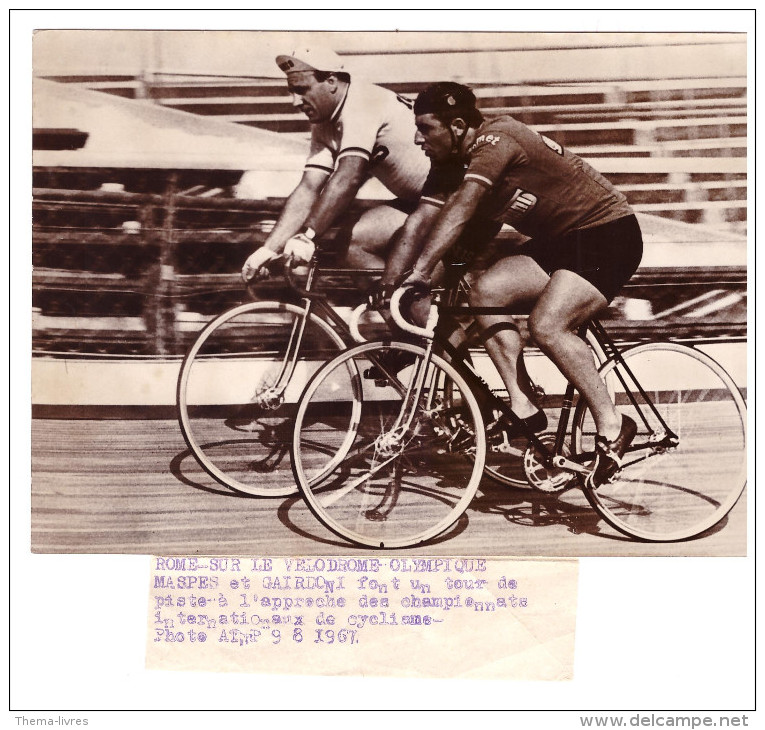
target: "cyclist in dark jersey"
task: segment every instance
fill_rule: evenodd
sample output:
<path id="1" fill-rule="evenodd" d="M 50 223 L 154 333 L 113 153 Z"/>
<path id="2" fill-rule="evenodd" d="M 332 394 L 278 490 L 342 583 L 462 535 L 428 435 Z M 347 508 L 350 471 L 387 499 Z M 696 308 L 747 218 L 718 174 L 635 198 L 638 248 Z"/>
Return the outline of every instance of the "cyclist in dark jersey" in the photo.
<path id="1" fill-rule="evenodd" d="M 517 251 L 497 261 L 478 279 L 472 290 L 471 303 L 477 306 L 510 306 L 533 301 L 528 323 L 530 336 L 588 401 L 598 429 L 596 465 L 588 481 L 593 488 L 611 478 L 621 465 L 621 458 L 636 432 L 635 423 L 618 413 L 596 368 L 589 347 L 577 335 L 578 327 L 606 306 L 637 269 L 643 253 L 640 227 L 624 196 L 582 159 L 507 115 L 485 121 L 476 107 L 475 96 L 467 86 L 445 81 L 425 89 L 415 103 L 417 130 L 415 140 L 431 160 L 432 169 L 422 197 L 443 205 L 429 225 L 408 284 L 428 284 L 438 263 L 475 217 L 503 222 L 532 238 Z M 525 341 L 520 331 L 503 328 L 486 341 L 486 346 L 507 387 L 513 409 L 535 431 L 546 429 L 546 418 L 518 384 L 517 365 Z M 438 185 L 441 170 L 453 170 L 454 163 L 463 165 L 464 173 L 452 190 Z M 486 331 L 506 317 L 478 316 L 479 325 Z M 512 429 L 509 423 L 498 423 L 493 428 Z M 406 261 L 413 260 L 411 245 Z"/>

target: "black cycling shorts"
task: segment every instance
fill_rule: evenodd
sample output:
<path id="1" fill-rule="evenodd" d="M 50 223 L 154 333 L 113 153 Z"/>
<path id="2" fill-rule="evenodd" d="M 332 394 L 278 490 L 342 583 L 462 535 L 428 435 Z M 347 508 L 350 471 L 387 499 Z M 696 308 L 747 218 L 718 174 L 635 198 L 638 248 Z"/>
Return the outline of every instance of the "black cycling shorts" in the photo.
<path id="1" fill-rule="evenodd" d="M 534 238 L 522 245 L 517 253 L 533 258 L 550 276 L 556 270 L 566 269 L 574 272 L 595 286 L 604 296 L 609 303 L 636 271 L 641 261 L 643 250 L 642 236 L 638 222 L 633 214 L 592 228 L 578 230 L 564 236 L 555 238 Z"/>

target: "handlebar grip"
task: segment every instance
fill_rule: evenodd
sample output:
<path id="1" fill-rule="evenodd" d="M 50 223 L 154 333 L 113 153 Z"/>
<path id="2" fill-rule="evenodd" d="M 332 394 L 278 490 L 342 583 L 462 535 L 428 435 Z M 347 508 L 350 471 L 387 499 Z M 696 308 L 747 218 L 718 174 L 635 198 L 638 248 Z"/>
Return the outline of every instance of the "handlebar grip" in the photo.
<path id="1" fill-rule="evenodd" d="M 438 309 L 436 304 L 432 302 L 426 326 L 420 327 L 409 322 L 402 315 L 400 309 L 400 302 L 403 295 L 413 287 L 403 287 L 396 290 L 391 297 L 390 307 L 391 315 L 395 323 L 404 331 L 425 338 L 432 339 L 434 335 L 434 331 L 438 320 Z"/>

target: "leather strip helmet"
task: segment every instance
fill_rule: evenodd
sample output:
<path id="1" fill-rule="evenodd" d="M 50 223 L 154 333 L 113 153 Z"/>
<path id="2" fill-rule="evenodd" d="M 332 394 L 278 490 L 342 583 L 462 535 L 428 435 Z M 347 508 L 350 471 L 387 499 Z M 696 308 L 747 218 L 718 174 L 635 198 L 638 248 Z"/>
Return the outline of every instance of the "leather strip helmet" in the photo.
<path id="1" fill-rule="evenodd" d="M 459 83 L 446 81 L 435 83 L 429 86 L 419 94 L 414 104 L 414 115 L 433 114 L 446 124 L 457 117 L 462 118 L 471 126 L 478 126 L 484 120 L 476 106 L 476 96 L 470 88 Z"/>

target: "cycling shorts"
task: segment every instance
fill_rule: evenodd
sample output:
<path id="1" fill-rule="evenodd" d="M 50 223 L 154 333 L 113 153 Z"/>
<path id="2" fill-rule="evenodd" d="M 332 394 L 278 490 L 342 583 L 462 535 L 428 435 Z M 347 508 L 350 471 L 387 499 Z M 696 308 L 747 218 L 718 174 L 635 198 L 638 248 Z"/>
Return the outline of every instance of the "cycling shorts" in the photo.
<path id="1" fill-rule="evenodd" d="M 561 237 L 531 239 L 521 246 L 518 253 L 532 258 L 549 274 L 562 269 L 574 272 L 595 286 L 609 303 L 636 272 L 641 260 L 643 251 L 642 236 L 638 222 L 633 214 L 599 226 L 574 231 Z"/>

